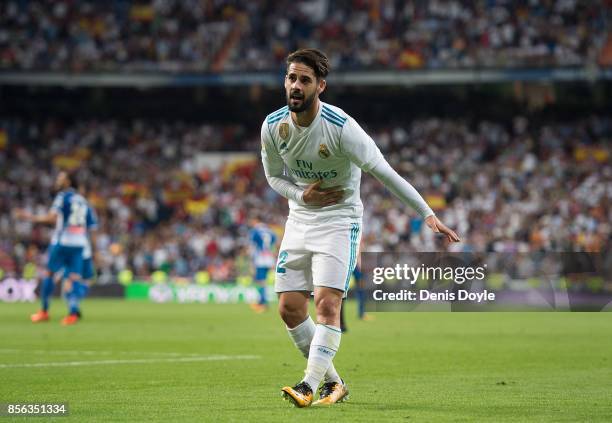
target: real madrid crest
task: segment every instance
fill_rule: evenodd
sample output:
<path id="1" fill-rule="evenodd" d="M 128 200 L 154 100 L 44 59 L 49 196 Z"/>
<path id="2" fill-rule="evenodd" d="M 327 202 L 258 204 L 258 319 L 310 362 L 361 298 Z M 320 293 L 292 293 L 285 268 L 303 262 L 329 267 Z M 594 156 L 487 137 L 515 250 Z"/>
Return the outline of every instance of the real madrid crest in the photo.
<path id="1" fill-rule="evenodd" d="M 279 127 L 279 134 L 282 139 L 287 139 L 289 135 L 289 124 L 287 123 L 281 123 Z"/>
<path id="2" fill-rule="evenodd" d="M 320 144 L 318 155 L 323 159 L 329 158 L 330 154 L 329 150 L 325 144 Z"/>

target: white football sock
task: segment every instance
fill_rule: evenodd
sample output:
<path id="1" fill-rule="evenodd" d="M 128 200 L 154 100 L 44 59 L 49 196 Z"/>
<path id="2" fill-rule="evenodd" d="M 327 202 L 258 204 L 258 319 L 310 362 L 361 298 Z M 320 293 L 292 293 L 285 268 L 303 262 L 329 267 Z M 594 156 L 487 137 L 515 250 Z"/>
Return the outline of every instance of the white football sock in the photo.
<path id="1" fill-rule="evenodd" d="M 303 322 L 294 328 L 287 328 L 288 333 L 295 345 L 300 351 L 306 359 L 308 359 L 311 343 L 315 333 L 316 325 L 310 316 Z M 341 383 L 341 379 L 334 366 L 331 362 L 325 374 L 325 382 L 336 382 Z"/>
<path id="2" fill-rule="evenodd" d="M 341 337 L 341 332 L 340 328 L 328 325 L 317 324 L 316 329 L 310 347 L 306 372 L 306 377 L 302 380 L 309 384 L 313 391 L 317 389 L 327 370 L 330 366 L 335 355 L 339 348 Z"/>

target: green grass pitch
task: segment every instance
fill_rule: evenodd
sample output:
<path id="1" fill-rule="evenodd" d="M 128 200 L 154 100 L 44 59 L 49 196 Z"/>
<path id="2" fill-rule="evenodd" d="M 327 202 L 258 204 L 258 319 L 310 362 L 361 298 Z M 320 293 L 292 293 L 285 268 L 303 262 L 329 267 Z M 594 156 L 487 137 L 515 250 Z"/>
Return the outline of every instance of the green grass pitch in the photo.
<path id="1" fill-rule="evenodd" d="M 65 307 L 56 300 L 52 307 L 52 322 L 33 326 L 27 316 L 38 307 L 33 304 L 0 304 L 0 402 L 68 402 L 71 415 L 54 419 L 59 422 L 167 421 L 344 422 L 423 422 L 612 421 L 612 313 L 378 313 L 373 321 L 356 321 L 354 304 L 348 306 L 349 332 L 344 335 L 335 364 L 350 386 L 350 401 L 328 408 L 294 409 L 280 398 L 280 387 L 300 381 L 306 363 L 291 343 L 275 311 L 256 316 L 245 305 L 159 304 L 94 299 L 84 302 L 85 319 L 77 326 L 63 327 L 58 324 Z M 46 419 L 0 417 L 0 421 L 41 421 Z"/>

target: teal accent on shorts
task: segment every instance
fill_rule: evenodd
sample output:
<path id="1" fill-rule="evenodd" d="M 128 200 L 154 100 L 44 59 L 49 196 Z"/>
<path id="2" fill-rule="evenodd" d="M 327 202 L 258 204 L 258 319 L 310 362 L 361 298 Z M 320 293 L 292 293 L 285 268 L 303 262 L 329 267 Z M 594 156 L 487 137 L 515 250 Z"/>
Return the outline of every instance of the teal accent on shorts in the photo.
<path id="1" fill-rule="evenodd" d="M 350 245 L 350 253 L 349 266 L 345 282 L 345 286 L 344 291 L 347 292 L 349 287 L 350 279 L 352 273 L 356 265 L 357 251 L 358 244 L 357 242 L 360 228 L 358 223 L 351 224 Z"/>
<path id="2" fill-rule="evenodd" d="M 287 251 L 281 251 L 279 255 L 278 261 L 276 269 L 276 273 L 282 274 L 286 274 L 286 269 L 283 267 L 288 257 L 288 255 Z"/>

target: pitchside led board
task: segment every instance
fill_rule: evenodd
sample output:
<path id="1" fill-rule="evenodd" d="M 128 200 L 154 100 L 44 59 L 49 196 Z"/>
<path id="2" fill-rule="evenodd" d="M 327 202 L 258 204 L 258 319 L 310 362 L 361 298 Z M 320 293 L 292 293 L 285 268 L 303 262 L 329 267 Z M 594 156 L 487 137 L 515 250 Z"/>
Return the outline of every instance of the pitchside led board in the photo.
<path id="1" fill-rule="evenodd" d="M 374 312 L 395 311 L 612 311 L 612 255 L 610 251 L 603 253 L 444 253 L 362 253 L 363 282 L 359 288 L 365 292 L 366 310 Z"/>

